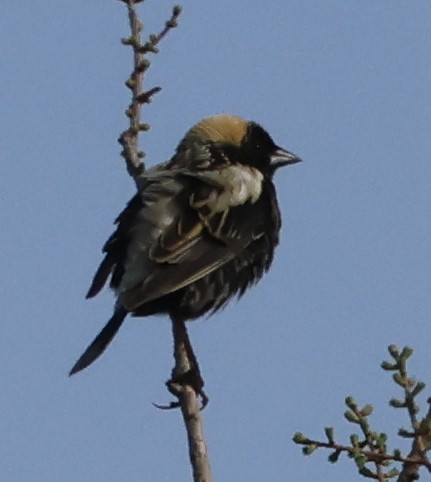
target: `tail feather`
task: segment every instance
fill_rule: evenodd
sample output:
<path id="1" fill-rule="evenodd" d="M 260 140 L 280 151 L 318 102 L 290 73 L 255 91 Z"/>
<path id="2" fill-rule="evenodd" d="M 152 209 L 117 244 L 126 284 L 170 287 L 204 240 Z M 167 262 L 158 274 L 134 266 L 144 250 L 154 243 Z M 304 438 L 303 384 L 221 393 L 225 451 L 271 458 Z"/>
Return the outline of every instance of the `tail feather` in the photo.
<path id="1" fill-rule="evenodd" d="M 112 256 L 108 253 L 102 261 L 93 278 L 92 283 L 86 295 L 86 298 L 92 298 L 98 294 L 105 284 L 109 275 L 110 275 L 115 264 L 112 259 Z"/>
<path id="2" fill-rule="evenodd" d="M 70 376 L 84 369 L 94 362 L 105 350 L 115 336 L 122 324 L 128 312 L 122 308 L 120 309 L 116 311 L 106 325 L 88 347 L 75 364 L 69 373 Z"/>

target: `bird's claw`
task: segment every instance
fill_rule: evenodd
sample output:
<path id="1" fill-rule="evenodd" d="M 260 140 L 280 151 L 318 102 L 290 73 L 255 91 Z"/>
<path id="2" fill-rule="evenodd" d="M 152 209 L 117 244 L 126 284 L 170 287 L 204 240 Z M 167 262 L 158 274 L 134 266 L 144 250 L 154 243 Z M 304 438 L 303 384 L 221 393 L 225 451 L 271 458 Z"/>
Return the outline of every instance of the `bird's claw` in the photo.
<path id="1" fill-rule="evenodd" d="M 167 405 L 165 405 L 157 404 L 153 402 L 152 405 L 157 408 L 161 410 L 168 410 L 175 409 L 180 407 L 180 403 L 178 401 L 176 402 L 171 402 Z"/>
<path id="2" fill-rule="evenodd" d="M 182 392 L 183 386 L 190 386 L 195 392 L 200 399 L 201 406 L 199 410 L 203 410 L 207 405 L 209 401 L 209 398 L 203 389 L 204 382 L 200 374 L 194 370 L 189 370 L 189 371 L 179 376 L 177 375 L 165 383 L 170 393 L 180 400 Z M 180 401 L 173 401 L 166 405 L 152 403 L 157 408 L 163 410 L 169 410 L 179 408 L 181 405 Z"/>

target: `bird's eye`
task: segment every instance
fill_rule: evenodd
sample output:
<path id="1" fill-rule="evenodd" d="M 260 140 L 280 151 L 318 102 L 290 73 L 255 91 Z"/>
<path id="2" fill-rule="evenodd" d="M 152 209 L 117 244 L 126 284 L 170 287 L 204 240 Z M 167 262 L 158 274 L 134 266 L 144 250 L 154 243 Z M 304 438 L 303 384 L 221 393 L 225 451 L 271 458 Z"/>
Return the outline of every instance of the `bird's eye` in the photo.
<path id="1" fill-rule="evenodd" d="M 256 150 L 260 150 L 262 146 L 261 143 L 256 143 L 254 147 Z"/>

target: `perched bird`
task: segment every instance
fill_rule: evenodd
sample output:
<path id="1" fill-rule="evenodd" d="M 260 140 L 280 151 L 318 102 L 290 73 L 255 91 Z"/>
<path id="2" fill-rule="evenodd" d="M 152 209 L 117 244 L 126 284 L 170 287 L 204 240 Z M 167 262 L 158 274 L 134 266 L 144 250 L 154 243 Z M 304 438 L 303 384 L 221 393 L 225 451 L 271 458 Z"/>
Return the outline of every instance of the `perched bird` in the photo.
<path id="1" fill-rule="evenodd" d="M 276 145 L 268 133 L 259 124 L 231 115 L 218 115 L 202 120 L 187 132 L 171 160 L 145 171 L 143 188 L 131 200 L 116 220 L 116 229 L 103 247 L 105 256 L 94 276 L 87 298 L 92 298 L 99 292 L 108 280 L 117 297 L 113 316 L 72 368 L 71 375 L 87 367 L 101 355 L 118 331 L 127 315 L 144 316 L 159 314 L 169 315 L 173 322 L 182 323 L 219 310 L 234 296 L 241 297 L 249 287 L 257 282 L 270 267 L 279 238 L 281 219 L 272 175 L 279 167 L 299 162 L 300 158 Z"/>

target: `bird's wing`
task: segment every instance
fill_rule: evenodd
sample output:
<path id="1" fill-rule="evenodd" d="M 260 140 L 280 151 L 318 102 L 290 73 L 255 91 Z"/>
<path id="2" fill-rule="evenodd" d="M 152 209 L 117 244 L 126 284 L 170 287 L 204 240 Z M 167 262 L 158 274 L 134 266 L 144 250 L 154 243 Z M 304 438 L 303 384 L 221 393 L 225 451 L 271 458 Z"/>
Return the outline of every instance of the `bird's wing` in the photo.
<path id="1" fill-rule="evenodd" d="M 127 310 L 132 311 L 145 303 L 175 291 L 205 276 L 231 260 L 243 250 L 254 240 L 263 236 L 268 207 L 261 199 L 263 180 L 261 173 L 244 166 L 232 166 L 221 169 L 194 172 L 187 170 L 180 170 L 161 173 L 154 177 L 143 193 L 143 207 L 138 214 L 146 223 L 155 226 L 150 237 L 148 232 L 146 238 L 150 243 L 145 253 L 150 263 L 145 267 L 139 268 L 139 259 L 134 256 L 128 267 L 125 263 L 124 278 L 125 282 L 120 284 L 120 302 Z M 130 277 L 128 271 L 141 269 L 141 273 Z M 137 228 L 137 238 L 143 235 Z M 139 279 L 138 284 L 130 281 L 134 279 Z"/>

